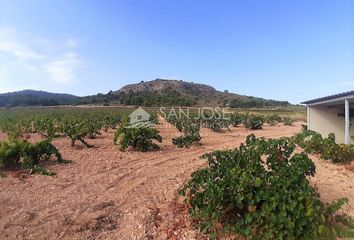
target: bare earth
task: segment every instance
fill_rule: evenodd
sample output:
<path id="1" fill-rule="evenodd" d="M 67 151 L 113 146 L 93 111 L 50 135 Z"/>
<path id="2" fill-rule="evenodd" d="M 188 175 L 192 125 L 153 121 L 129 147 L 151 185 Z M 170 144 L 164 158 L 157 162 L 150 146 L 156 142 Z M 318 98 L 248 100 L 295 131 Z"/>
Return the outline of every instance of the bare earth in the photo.
<path id="1" fill-rule="evenodd" d="M 159 151 L 143 153 L 130 151 L 122 152 L 112 143 L 113 131 L 103 134 L 96 139 L 87 141 L 95 145 L 93 149 L 80 147 L 70 148 L 69 138 L 57 138 L 54 143 L 60 150 L 64 158 L 74 162 L 67 164 L 54 164 L 46 167 L 58 174 L 53 177 L 7 172 L 7 177 L 0 178 L 0 239 L 203 239 L 192 227 L 181 198 L 176 193 L 188 179 L 192 172 L 206 164 L 198 158 L 201 154 L 217 149 L 224 149 L 237 147 L 251 131 L 242 127 L 234 128 L 224 133 L 214 133 L 207 129 L 202 130 L 202 146 L 195 146 L 188 149 L 179 149 L 171 143 L 171 139 L 179 134 L 177 130 L 161 118 L 159 129 L 164 140 Z M 346 196 L 351 200 L 344 210 L 354 217 L 354 172 L 343 166 L 337 166 L 314 157 L 317 168 L 317 174 L 311 181 L 316 185 L 324 201 L 330 201 Z M 265 126 L 264 130 L 254 132 L 257 136 L 272 137 L 290 136 L 302 129 L 299 122 L 292 126 Z M 36 140 L 39 136 L 32 136 L 31 140 Z"/>

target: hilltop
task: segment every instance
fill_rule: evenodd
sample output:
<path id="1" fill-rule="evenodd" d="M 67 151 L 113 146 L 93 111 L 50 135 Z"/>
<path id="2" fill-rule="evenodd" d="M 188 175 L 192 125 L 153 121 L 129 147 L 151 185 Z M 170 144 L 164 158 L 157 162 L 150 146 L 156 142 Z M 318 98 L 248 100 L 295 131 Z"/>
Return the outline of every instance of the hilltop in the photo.
<path id="1" fill-rule="evenodd" d="M 181 93 L 185 93 L 190 94 L 196 93 L 198 94 L 202 92 L 209 92 L 209 93 L 218 91 L 213 87 L 205 84 L 194 83 L 192 82 L 188 82 L 181 80 L 173 80 L 161 79 L 157 78 L 157 79 L 151 81 L 147 81 L 147 82 L 142 81 L 139 83 L 133 84 L 129 84 L 123 87 L 118 91 L 127 93 L 130 91 L 136 92 L 153 91 L 158 91 L 162 92 L 173 89 Z"/>
<path id="2" fill-rule="evenodd" d="M 286 106 L 291 104 L 286 101 L 281 101 L 271 100 L 255 97 L 242 95 L 234 93 L 230 93 L 227 91 L 217 91 L 214 87 L 204 84 L 182 81 L 184 80 L 171 80 L 155 78 L 155 80 L 126 85 L 119 90 L 112 93 L 115 94 L 120 95 L 124 102 L 126 99 L 129 105 L 131 102 L 136 105 L 142 105 L 146 102 L 149 106 L 151 102 L 156 102 L 156 105 L 162 104 L 166 101 L 172 105 L 188 105 L 211 106 L 251 107 L 263 107 Z"/>

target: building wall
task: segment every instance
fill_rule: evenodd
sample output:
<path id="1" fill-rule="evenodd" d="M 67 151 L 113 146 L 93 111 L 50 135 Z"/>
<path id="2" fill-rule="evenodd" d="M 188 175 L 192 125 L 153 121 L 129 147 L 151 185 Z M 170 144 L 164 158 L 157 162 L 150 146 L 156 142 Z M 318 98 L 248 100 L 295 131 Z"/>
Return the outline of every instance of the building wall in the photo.
<path id="1" fill-rule="evenodd" d="M 338 116 L 338 112 L 343 112 L 343 108 L 329 108 L 326 106 L 322 106 L 319 105 L 315 106 L 309 106 L 310 122 L 309 120 L 310 125 L 310 129 L 319 132 L 323 137 L 327 137 L 329 133 L 335 133 L 337 143 L 344 143 L 345 139 L 345 118 Z M 354 135 L 354 130 L 352 126 L 350 129 L 350 136 Z M 351 123 L 353 122 L 351 119 Z M 344 108 L 344 101 L 343 106 Z M 353 144 L 353 139 L 352 142 Z"/>

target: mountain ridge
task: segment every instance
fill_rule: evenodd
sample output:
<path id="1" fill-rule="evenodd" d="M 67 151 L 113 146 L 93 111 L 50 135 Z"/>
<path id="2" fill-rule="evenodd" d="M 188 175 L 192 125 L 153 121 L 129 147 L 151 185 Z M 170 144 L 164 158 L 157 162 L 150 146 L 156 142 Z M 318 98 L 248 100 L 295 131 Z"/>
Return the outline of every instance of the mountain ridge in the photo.
<path id="1" fill-rule="evenodd" d="M 27 89 L 25 90 L 0 94 L 0 107 L 29 106 L 43 106 L 93 104 L 102 104 L 106 105 L 117 104 L 129 105 L 150 106 L 225 106 L 236 108 L 246 108 L 257 107 L 261 108 L 270 107 L 291 106 L 290 102 L 273 100 L 250 96 L 242 95 L 226 91 L 220 91 L 210 85 L 179 80 L 157 78 L 157 79 L 149 81 L 141 81 L 137 83 L 128 84 L 115 91 L 111 91 L 106 94 L 99 93 L 95 95 L 80 97 L 71 94 L 32 90 Z"/>
<path id="2" fill-rule="evenodd" d="M 55 93 L 41 90 L 25 89 L 23 90 L 15 91 L 3 93 L 0 93 L 0 96 L 5 96 L 22 95 L 27 95 L 44 96 L 48 96 L 52 97 L 55 96 L 59 96 L 57 97 L 63 96 L 76 98 L 79 97 L 72 94 L 62 93 Z"/>
<path id="3" fill-rule="evenodd" d="M 37 90 L 25 89 L 25 90 L 3 93 L 0 94 L 0 107 L 15 107 L 20 106 L 24 107 L 31 106 L 49 106 L 64 105 L 71 104 L 79 99 L 79 97 L 70 94 L 62 93 L 54 93 L 45 91 Z"/>

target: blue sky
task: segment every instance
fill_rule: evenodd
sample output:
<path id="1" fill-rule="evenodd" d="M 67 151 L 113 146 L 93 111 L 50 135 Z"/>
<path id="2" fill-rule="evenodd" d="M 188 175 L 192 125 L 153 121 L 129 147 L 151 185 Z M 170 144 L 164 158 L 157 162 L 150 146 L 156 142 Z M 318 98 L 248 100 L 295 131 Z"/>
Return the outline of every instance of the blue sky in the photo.
<path id="1" fill-rule="evenodd" d="M 209 84 L 220 90 L 228 90 L 236 93 L 280 100 L 288 100 L 294 103 L 321 96 L 354 89 L 354 1 L 346 0 L 277 1 L 249 0 L 212 1 L 204 0 L 127 0 L 123 1 L 45 0 L 0 0 L 0 92 L 4 92 L 25 89 L 34 89 L 75 94 L 79 96 L 120 89 L 125 84 L 158 78 L 170 78 Z"/>

